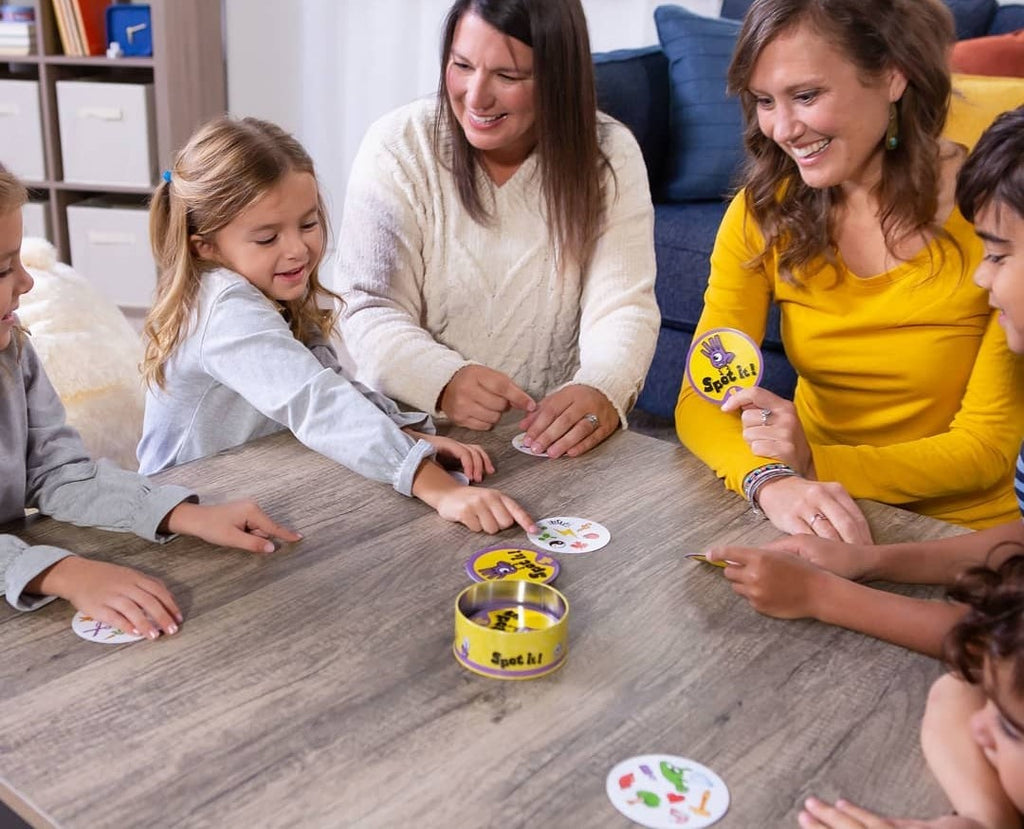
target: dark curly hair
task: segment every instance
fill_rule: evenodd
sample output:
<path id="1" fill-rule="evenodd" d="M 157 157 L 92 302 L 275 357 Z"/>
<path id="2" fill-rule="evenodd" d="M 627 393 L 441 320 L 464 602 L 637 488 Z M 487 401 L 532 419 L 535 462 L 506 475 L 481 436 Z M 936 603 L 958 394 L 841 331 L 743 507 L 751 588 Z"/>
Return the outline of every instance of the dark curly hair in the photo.
<path id="1" fill-rule="evenodd" d="M 949 598 L 969 605 L 968 612 L 947 635 L 944 645 L 946 659 L 955 672 L 972 684 L 982 684 L 986 660 L 1010 662 L 1012 687 L 1016 693 L 1024 695 L 1024 552 L 1013 555 L 996 568 L 974 567 L 963 574 L 948 592 Z"/>

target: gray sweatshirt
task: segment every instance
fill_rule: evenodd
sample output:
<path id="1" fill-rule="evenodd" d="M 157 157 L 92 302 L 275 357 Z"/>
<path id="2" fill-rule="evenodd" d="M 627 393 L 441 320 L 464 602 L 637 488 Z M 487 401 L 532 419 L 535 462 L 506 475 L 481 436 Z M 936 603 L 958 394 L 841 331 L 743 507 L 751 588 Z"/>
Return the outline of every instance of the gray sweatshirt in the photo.
<path id="1" fill-rule="evenodd" d="M 0 525 L 25 517 L 25 507 L 38 508 L 40 512 L 62 521 L 109 530 L 134 533 L 147 539 L 163 541 L 171 536 L 158 535 L 157 528 L 173 507 L 185 500 L 198 500 L 190 490 L 174 486 L 154 486 L 143 476 L 117 468 L 107 462 L 91 460 L 77 432 L 65 423 L 65 410 L 28 338 L 24 338 L 19 359 L 17 343 L 13 340 L 0 354 Z M 0 572 L 7 601 L 18 610 L 33 610 L 55 598 L 23 593 L 27 584 L 46 569 L 72 552 L 45 545 L 31 546 L 11 534 L 0 534 Z"/>
<path id="2" fill-rule="evenodd" d="M 391 484 L 400 493 L 410 496 L 414 475 L 423 460 L 436 452 L 430 443 L 412 438 L 400 428 L 410 426 L 427 433 L 435 432 L 429 416 L 419 412 L 401 412 L 391 400 L 346 377 L 331 346 L 321 342 L 307 346 L 295 338 L 277 305 L 243 277 L 221 268 L 203 275 L 190 329 L 166 365 L 166 387 L 147 391 L 143 436 L 138 448 L 140 471 L 150 473 L 214 453 L 287 428 L 306 446 L 366 477 Z"/>

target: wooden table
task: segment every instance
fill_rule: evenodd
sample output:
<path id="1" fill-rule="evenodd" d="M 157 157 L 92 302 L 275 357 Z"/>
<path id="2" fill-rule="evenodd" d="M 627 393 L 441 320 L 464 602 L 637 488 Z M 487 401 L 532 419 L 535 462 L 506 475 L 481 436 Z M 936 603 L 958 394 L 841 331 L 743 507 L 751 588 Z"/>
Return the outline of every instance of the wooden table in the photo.
<path id="1" fill-rule="evenodd" d="M 69 827 L 400 827 L 626 827 L 604 793 L 610 767 L 638 753 L 671 753 L 694 759 L 719 773 L 730 787 L 733 805 L 719 827 L 790 827 L 805 795 L 843 796 L 898 815 L 936 815 L 947 806 L 918 748 L 918 727 L 929 685 L 942 669 L 932 660 L 854 633 L 807 621 L 783 622 L 760 616 L 733 594 L 719 570 L 681 558 L 720 540 L 756 543 L 778 535 L 682 448 L 633 433 L 619 434 L 582 459 L 552 461 L 519 454 L 509 444 L 512 425 L 478 438 L 499 464 L 493 483 L 519 498 L 535 517 L 577 515 L 602 521 L 614 535 L 609 547 L 583 556 L 563 556 L 558 586 L 571 601 L 569 658 L 562 670 L 535 681 L 507 682 L 478 677 L 459 666 L 452 655 L 454 597 L 469 582 L 462 566 L 473 551 L 499 540 L 524 545 L 526 535 L 513 529 L 494 539 L 445 522 L 424 505 L 350 473 L 281 435 L 170 471 L 160 480 L 193 485 L 207 495 L 254 496 L 272 515 L 305 533 L 304 541 L 262 558 L 181 538 L 161 548 L 127 536 L 33 520 L 14 528 L 23 537 L 134 565 L 165 580 L 180 600 L 187 619 L 178 636 L 116 647 L 87 644 L 70 630 L 71 606 L 59 601 L 29 615 L 0 609 L 0 797 L 35 825 Z M 898 510 L 867 504 L 877 540 L 947 536 L 954 528 Z"/>

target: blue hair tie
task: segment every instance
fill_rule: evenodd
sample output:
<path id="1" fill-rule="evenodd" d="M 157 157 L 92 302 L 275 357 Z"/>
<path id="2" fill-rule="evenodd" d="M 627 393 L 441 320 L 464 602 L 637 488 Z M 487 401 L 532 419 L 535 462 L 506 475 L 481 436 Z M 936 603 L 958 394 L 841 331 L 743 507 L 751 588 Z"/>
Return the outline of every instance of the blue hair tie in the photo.
<path id="1" fill-rule="evenodd" d="M 170 170 L 163 170 L 162 177 L 165 182 L 170 183 L 172 179 L 172 175 Z"/>

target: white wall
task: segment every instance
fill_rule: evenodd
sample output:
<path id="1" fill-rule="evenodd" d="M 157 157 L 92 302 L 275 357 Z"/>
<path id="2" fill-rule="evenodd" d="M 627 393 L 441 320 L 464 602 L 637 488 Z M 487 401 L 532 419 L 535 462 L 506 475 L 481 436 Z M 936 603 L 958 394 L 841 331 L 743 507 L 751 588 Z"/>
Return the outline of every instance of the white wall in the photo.
<path id="1" fill-rule="evenodd" d="M 348 171 L 362 136 L 371 121 L 398 106 L 433 91 L 437 84 L 440 25 L 451 0 L 225 0 L 229 109 L 236 115 L 252 115 L 274 121 L 295 134 L 313 155 L 337 225 Z M 582 0 L 588 19 L 593 50 L 602 51 L 657 43 L 652 10 L 664 0 Z M 722 0 L 676 0 L 696 13 L 718 15 Z"/>

